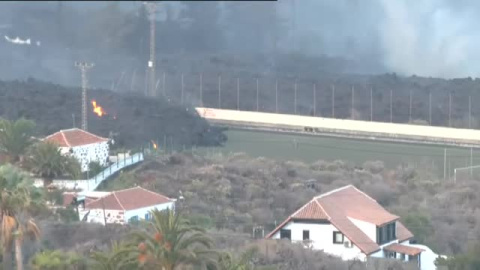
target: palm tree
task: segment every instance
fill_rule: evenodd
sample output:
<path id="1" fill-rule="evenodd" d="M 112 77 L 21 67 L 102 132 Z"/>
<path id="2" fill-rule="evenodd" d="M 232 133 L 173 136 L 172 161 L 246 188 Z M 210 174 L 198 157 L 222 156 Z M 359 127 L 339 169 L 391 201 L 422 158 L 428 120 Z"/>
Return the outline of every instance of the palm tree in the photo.
<path id="1" fill-rule="evenodd" d="M 13 236 L 15 240 L 15 258 L 17 270 L 23 270 L 23 254 L 22 249 L 24 237 L 28 235 L 31 240 L 38 240 L 40 237 L 40 230 L 32 218 L 24 219 L 17 215 L 15 229 L 13 233 Z"/>
<path id="2" fill-rule="evenodd" d="M 94 270 L 125 270 L 134 269 L 138 266 L 138 262 L 134 256 L 132 256 L 136 250 L 132 247 L 124 244 L 120 244 L 117 242 L 112 243 L 112 249 L 109 253 L 103 252 L 94 252 L 91 254 L 92 264 L 90 268 Z"/>
<path id="3" fill-rule="evenodd" d="M 180 214 L 168 209 L 163 211 L 155 210 L 151 212 L 153 220 L 147 223 L 148 228 L 147 231 L 137 232 L 133 234 L 134 243 L 138 244 L 137 254 L 140 265 L 148 269 L 174 270 L 181 266 L 192 265 L 201 265 L 205 267 L 215 265 L 217 263 L 215 258 L 217 254 L 211 248 L 213 244 L 211 239 L 206 236 L 204 230 L 198 227 L 192 226 L 189 221 L 183 218 Z"/>
<path id="4" fill-rule="evenodd" d="M 38 205 L 42 203 L 42 195 L 38 190 L 34 188 L 31 179 L 29 179 L 28 174 L 10 165 L 5 165 L 0 168 L 0 218 L 1 220 L 0 235 L 3 251 L 3 269 L 7 270 L 11 269 L 12 264 L 12 248 L 14 244 L 17 264 L 17 269 L 23 270 L 22 244 L 25 235 L 29 235 L 35 238 L 39 237 L 39 230 L 33 219 L 27 217 Z"/>
<path id="5" fill-rule="evenodd" d="M 80 164 L 75 158 L 63 156 L 56 144 L 49 142 L 39 142 L 30 149 L 27 161 L 27 167 L 35 174 L 45 179 L 45 187 L 55 178 L 61 176 L 69 176 L 76 180 L 81 172 Z"/>
<path id="6" fill-rule="evenodd" d="M 14 122 L 4 119 L 0 119 L 0 152 L 7 154 L 11 160 L 11 161 L 15 162 L 19 161 L 25 152 L 27 148 L 32 142 L 31 136 L 32 136 L 35 125 L 33 121 L 28 120 L 21 118 Z"/>

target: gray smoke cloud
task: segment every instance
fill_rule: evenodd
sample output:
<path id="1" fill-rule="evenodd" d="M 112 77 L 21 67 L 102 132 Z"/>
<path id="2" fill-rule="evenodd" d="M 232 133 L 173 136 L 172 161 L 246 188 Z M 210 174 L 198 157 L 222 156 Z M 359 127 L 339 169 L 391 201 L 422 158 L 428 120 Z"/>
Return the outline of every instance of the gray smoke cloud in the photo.
<path id="1" fill-rule="evenodd" d="M 414 74 L 425 76 L 441 77 L 446 78 L 471 76 L 476 78 L 480 72 L 478 61 L 480 57 L 478 50 L 480 43 L 480 36 L 477 28 L 478 22 L 478 3 L 473 1 L 434 1 L 380 0 L 384 12 L 381 20 L 379 29 L 385 64 L 390 70 L 404 74 Z"/>
<path id="2" fill-rule="evenodd" d="M 478 63 L 480 59 L 480 30 L 477 26 L 480 21 L 480 0 L 424 0 L 420 1 L 402 0 L 375 0 L 371 1 L 351 0 L 281 0 L 270 4 L 275 5 L 284 22 L 278 46 L 281 52 L 291 52 L 295 50 L 303 54 L 315 56 L 324 55 L 345 58 L 355 63 L 355 67 L 347 72 L 367 73 L 395 72 L 406 76 L 413 75 L 448 78 L 457 77 L 479 77 L 480 67 Z M 64 6 L 69 12 L 64 21 L 65 28 L 66 35 L 60 38 L 48 36 L 49 32 L 41 30 L 50 27 L 55 31 L 55 26 L 37 26 L 41 33 L 22 25 L 32 18 L 20 16 L 21 11 L 29 10 L 29 14 L 47 14 L 39 16 L 54 16 L 59 7 L 58 2 L 0 2 L 0 36 L 30 38 L 34 41 L 41 41 L 41 46 L 21 46 L 13 44 L 7 40 L 0 40 L 0 79 L 11 79 L 32 76 L 65 84 L 78 84 L 79 80 L 78 70 L 73 67 L 73 61 L 95 59 L 99 71 L 101 66 L 118 67 L 133 57 L 138 59 L 147 55 L 146 45 L 148 40 L 132 40 L 132 47 L 139 48 L 137 55 L 124 55 L 120 53 L 99 57 L 92 52 L 77 51 L 61 44 L 78 34 L 76 30 L 84 25 L 78 22 L 89 22 L 96 10 L 106 6 L 107 2 L 65 2 Z M 92 76 L 92 84 L 109 87 L 123 70 L 108 69 L 109 74 L 102 73 L 97 76 Z M 245 47 L 245 43 L 238 40 L 230 40 L 222 52 L 234 54 Z M 221 26 L 230 31 L 252 31 L 248 28 L 235 27 L 225 18 Z M 119 2 L 123 9 L 134 11 L 141 6 L 141 2 Z M 253 44 L 251 53 L 269 50 Z M 221 8 L 221 17 L 226 18 L 227 9 Z M 91 37 L 85 35 L 84 39 L 87 43 Z"/>
<path id="3" fill-rule="evenodd" d="M 379 0 L 373 1 L 343 0 L 334 1 L 324 0 L 296 1 L 299 8 L 297 16 L 304 51 L 314 54 L 326 54 L 354 58 L 366 64 L 373 63 L 381 64 L 385 71 L 394 72 L 404 75 L 412 75 L 429 76 L 446 78 L 471 76 L 476 78 L 480 73 L 480 67 L 478 63 L 480 56 L 478 49 L 480 44 L 480 32 L 477 26 L 480 21 L 478 15 L 480 11 L 480 1 L 470 0 L 451 1 L 447 0 L 425 0 L 421 1 L 399 0 Z"/>

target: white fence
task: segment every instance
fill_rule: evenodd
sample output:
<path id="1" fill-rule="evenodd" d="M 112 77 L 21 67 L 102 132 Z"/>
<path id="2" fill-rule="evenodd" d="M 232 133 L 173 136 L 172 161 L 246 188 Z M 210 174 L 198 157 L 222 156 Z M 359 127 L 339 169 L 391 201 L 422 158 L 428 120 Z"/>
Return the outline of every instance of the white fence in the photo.
<path id="1" fill-rule="evenodd" d="M 69 189 L 87 191 L 93 191 L 106 179 L 124 168 L 129 166 L 140 162 L 144 160 L 143 153 L 138 153 L 120 160 L 118 162 L 114 163 L 105 169 L 94 177 L 90 179 L 80 180 L 53 180 L 52 185 L 58 188 L 65 189 Z M 35 183 L 36 186 L 43 186 L 43 182 L 40 180 L 36 180 Z"/>

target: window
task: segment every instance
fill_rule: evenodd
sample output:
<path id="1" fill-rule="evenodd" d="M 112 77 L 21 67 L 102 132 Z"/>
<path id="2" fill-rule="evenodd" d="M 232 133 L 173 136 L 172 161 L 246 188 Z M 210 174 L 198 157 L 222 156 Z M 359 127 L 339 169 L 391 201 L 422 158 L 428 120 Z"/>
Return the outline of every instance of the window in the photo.
<path id="1" fill-rule="evenodd" d="M 307 230 L 303 230 L 303 240 L 310 240 L 310 238 L 309 231 Z"/>
<path id="2" fill-rule="evenodd" d="M 151 214 L 150 213 L 146 213 L 145 216 L 145 220 L 150 220 L 151 218 Z"/>
<path id="3" fill-rule="evenodd" d="M 377 243 L 379 244 L 383 244 L 387 243 L 396 239 L 396 226 L 395 222 L 394 222 L 381 227 L 377 227 Z"/>
<path id="4" fill-rule="evenodd" d="M 389 258 L 394 258 L 395 260 L 396 256 L 396 252 L 386 251 L 386 257 Z"/>
<path id="5" fill-rule="evenodd" d="M 134 216 L 129 219 L 129 223 L 133 223 L 138 222 L 138 216 Z"/>
<path id="6" fill-rule="evenodd" d="M 344 241 L 344 235 L 340 232 L 333 232 L 333 243 L 336 244 L 342 244 Z"/>
<path id="7" fill-rule="evenodd" d="M 280 239 L 287 239 L 291 240 L 291 230 L 286 229 L 282 229 L 280 232 Z"/>

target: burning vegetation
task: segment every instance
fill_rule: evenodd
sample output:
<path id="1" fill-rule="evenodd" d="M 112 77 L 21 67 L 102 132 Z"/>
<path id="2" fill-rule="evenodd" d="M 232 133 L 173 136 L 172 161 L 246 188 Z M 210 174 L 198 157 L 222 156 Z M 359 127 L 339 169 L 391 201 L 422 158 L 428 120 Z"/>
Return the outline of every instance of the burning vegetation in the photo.
<path id="1" fill-rule="evenodd" d="M 97 105 L 97 104 L 96 100 L 92 100 L 91 102 L 93 106 L 93 112 L 99 116 L 100 117 L 101 117 L 107 114 L 103 108 L 101 106 Z"/>

